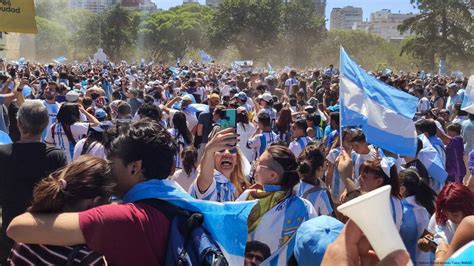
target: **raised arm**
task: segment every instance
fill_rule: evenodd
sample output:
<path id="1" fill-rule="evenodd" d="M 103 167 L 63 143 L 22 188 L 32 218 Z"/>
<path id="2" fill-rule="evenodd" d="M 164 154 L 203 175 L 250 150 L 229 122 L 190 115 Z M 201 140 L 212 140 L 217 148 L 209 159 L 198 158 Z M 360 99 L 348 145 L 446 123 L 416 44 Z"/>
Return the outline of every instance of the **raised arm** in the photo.
<path id="1" fill-rule="evenodd" d="M 238 137 L 233 128 L 228 128 L 223 130 L 218 133 L 210 140 L 206 146 L 200 163 L 198 176 L 197 179 L 197 184 L 200 191 L 202 193 L 206 192 L 211 185 L 213 180 L 215 167 L 214 162 L 214 154 L 217 152 L 228 149 L 231 149 L 235 147 L 236 143 L 238 143 Z"/>
<path id="2" fill-rule="evenodd" d="M 79 213 L 47 214 L 37 214 L 25 213 L 13 219 L 7 230 L 8 237 L 18 242 L 32 244 L 43 244 L 64 246 L 84 244 L 85 240 L 79 225 Z"/>

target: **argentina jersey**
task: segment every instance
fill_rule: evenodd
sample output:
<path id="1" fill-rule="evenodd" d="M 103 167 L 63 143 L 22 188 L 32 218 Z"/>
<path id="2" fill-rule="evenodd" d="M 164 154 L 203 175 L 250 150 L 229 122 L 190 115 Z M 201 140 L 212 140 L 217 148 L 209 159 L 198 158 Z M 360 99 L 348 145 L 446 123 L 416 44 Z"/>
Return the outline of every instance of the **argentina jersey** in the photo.
<path id="1" fill-rule="evenodd" d="M 334 149 L 331 149 L 326 158 L 328 162 L 333 168 L 333 172 L 330 186 L 331 190 L 331 192 L 334 201 L 339 202 L 339 198 L 342 193 L 345 189 L 345 185 L 342 181 L 338 170 L 336 164 L 336 160 L 340 154 L 341 149 L 342 148 L 338 147 Z"/>
<path id="2" fill-rule="evenodd" d="M 49 120 L 48 125 L 45 129 L 42 134 L 42 139 L 43 143 L 46 137 L 47 131 L 51 126 L 52 124 L 56 122 L 56 117 L 58 112 L 60 108 L 60 104 L 56 102 L 52 103 L 52 104 L 47 102 L 46 100 L 43 100 L 43 103 L 46 108 L 48 112 Z"/>
<path id="3" fill-rule="evenodd" d="M 423 207 L 417 204 L 415 200 L 415 196 L 411 196 L 402 200 L 403 213 L 402 224 L 400 230 L 400 234 L 407 250 L 409 252 L 411 259 L 416 265 L 427 264 L 430 262 L 430 253 L 421 251 L 418 247 L 417 244 L 418 239 L 422 236 L 423 233 L 428 226 L 430 220 L 430 216 L 427 210 Z"/>
<path id="4" fill-rule="evenodd" d="M 403 210 L 401 200 L 393 196 L 390 196 L 390 203 L 392 216 L 395 224 L 397 228 L 397 230 L 400 230 L 402 222 Z"/>
<path id="5" fill-rule="evenodd" d="M 197 178 L 192 184 L 189 192 L 191 196 L 197 199 L 212 201 L 221 202 L 235 201 L 236 197 L 235 194 L 236 190 L 234 185 L 230 182 L 231 181 L 219 172 L 215 171 L 214 177 L 212 182 L 208 189 L 205 192 L 201 193 L 198 187 L 197 182 Z"/>
<path id="6" fill-rule="evenodd" d="M 298 157 L 311 140 L 310 138 L 306 136 L 301 136 L 303 137 L 298 137 L 297 139 L 293 141 L 289 144 L 289 148 L 295 156 L 297 159 Z"/>
<path id="7" fill-rule="evenodd" d="M 326 188 L 322 186 L 317 187 L 312 184 L 308 183 L 304 181 L 300 181 L 300 183 L 295 187 L 296 195 L 309 201 L 313 206 L 318 216 L 323 215 L 330 215 L 334 212 Z"/>
<path id="8" fill-rule="evenodd" d="M 270 132 L 263 132 L 259 134 L 257 134 L 247 142 L 247 148 L 256 150 L 257 154 L 257 158 L 261 156 L 265 151 L 270 144 L 279 140 L 279 138 L 277 134 L 272 131 L 268 131 Z"/>

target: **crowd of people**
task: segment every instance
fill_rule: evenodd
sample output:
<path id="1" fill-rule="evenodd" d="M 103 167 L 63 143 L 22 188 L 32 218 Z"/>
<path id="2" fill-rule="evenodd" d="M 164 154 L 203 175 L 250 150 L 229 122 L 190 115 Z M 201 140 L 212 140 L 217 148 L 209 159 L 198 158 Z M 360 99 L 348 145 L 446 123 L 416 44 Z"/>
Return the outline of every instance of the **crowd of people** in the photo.
<path id="1" fill-rule="evenodd" d="M 409 259 L 417 265 L 444 262 L 457 250 L 474 239 L 474 178 L 474 115 L 461 110 L 467 78 L 406 73 L 370 73 L 376 78 L 419 99 L 414 121 L 419 135 L 416 157 L 396 155 L 369 143 L 362 129 L 340 127 L 339 72 L 334 66 L 320 70 L 258 71 L 249 67 L 228 68 L 214 63 L 170 66 L 164 64 L 122 63 L 111 62 L 46 65 L 25 63 L 0 65 L 0 199 L 2 210 L 2 225 L 0 244 L 0 263 L 10 265 L 30 265 L 78 263 L 98 265 L 162 265 L 168 262 L 167 247 L 172 240 L 173 216 L 168 208 L 158 207 L 136 196 L 138 187 L 156 185 L 165 190 L 184 192 L 184 201 L 195 202 L 254 202 L 246 221 L 245 265 L 258 265 L 264 261 L 274 265 L 351 265 L 367 259 L 373 264 L 377 263 L 361 230 L 337 210 L 337 206 L 385 185 L 391 185 L 390 205 L 393 219 L 408 252 L 396 252 L 385 258 L 406 265 Z M 440 181 L 419 158 L 426 147 L 434 148 L 448 177 Z M 229 110 L 235 110 L 235 125 L 227 127 Z M 371 210 L 360 210 L 373 220 Z"/>

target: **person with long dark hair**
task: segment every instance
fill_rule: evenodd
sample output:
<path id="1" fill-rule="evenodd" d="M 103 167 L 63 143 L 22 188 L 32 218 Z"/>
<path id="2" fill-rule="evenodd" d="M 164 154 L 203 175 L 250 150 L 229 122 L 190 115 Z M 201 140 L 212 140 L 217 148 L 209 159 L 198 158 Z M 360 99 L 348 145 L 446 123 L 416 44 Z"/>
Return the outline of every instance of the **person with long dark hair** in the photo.
<path id="1" fill-rule="evenodd" d="M 291 141 L 291 133 L 292 115 L 291 111 L 289 108 L 285 107 L 286 108 L 281 109 L 279 113 L 278 112 L 278 117 L 276 121 L 276 126 L 277 132 L 275 132 L 279 135 L 279 139 L 283 141 L 288 145 Z"/>
<path id="2" fill-rule="evenodd" d="M 399 173 L 400 181 L 400 193 L 402 194 L 403 198 L 402 202 L 403 212 L 402 224 L 400 230 L 400 234 L 407 249 L 410 254 L 412 261 L 416 264 L 421 264 L 429 261 L 429 253 L 423 251 L 417 247 L 417 240 L 424 235 L 425 231 L 428 227 L 431 215 L 433 214 L 435 209 L 434 205 L 434 201 L 436 197 L 436 193 L 431 188 L 429 184 L 430 180 L 419 175 L 416 170 L 410 169 L 404 169 Z"/>
<path id="3" fill-rule="evenodd" d="M 197 176 L 198 158 L 198 154 L 196 149 L 192 146 L 187 146 L 180 154 L 182 165 L 182 169 L 178 169 L 171 178 L 171 180 L 176 181 L 184 190 L 188 191 Z"/>
<path id="4" fill-rule="evenodd" d="M 176 156 L 176 168 L 182 168 L 182 162 L 180 157 L 180 153 L 187 147 L 193 143 L 193 139 L 192 135 L 187 126 L 186 120 L 186 116 L 183 112 L 179 111 L 174 114 L 172 121 L 173 123 L 173 128 L 169 129 L 168 131 L 175 140 L 177 141 L 179 148 L 178 154 Z"/>
<path id="5" fill-rule="evenodd" d="M 79 140 L 75 146 L 73 160 L 77 158 L 82 155 L 86 155 L 87 154 L 96 156 L 101 158 L 106 159 L 106 156 L 104 146 L 105 139 L 104 134 L 105 130 L 112 125 L 110 121 L 108 122 L 102 122 L 96 127 L 90 127 L 86 138 Z"/>
<path id="6" fill-rule="evenodd" d="M 78 141 L 87 135 L 89 127 L 96 127 L 99 123 L 96 117 L 86 111 L 81 105 L 73 103 L 64 103 L 59 110 L 57 117 L 57 122 L 52 124 L 50 128 L 48 129 L 45 141 L 46 143 L 51 144 L 65 151 L 69 163 L 72 159 L 74 154 L 74 148 Z M 81 113 L 87 117 L 89 123 L 79 122 Z"/>
<path id="7" fill-rule="evenodd" d="M 299 165 L 298 172 L 301 180 L 296 187 L 296 194 L 312 203 L 318 215 L 331 215 L 333 212 L 333 204 L 331 200 L 331 196 L 323 180 L 326 162 L 324 152 L 319 149 L 316 145 L 307 145 L 298 158 Z"/>
<path id="8" fill-rule="evenodd" d="M 240 137 L 239 144 L 240 149 L 242 153 L 250 163 L 255 160 L 255 154 L 254 150 L 247 147 L 247 143 L 256 130 L 255 126 L 251 123 L 249 123 L 248 113 L 244 107 L 238 107 L 237 110 L 237 115 L 236 119 L 237 123 L 237 133 Z"/>

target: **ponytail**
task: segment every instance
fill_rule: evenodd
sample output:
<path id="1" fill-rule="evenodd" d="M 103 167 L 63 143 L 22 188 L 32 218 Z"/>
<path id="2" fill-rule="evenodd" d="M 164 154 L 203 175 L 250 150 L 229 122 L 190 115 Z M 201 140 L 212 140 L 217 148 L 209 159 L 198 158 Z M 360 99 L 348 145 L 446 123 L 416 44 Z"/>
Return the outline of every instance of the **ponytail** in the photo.
<path id="1" fill-rule="evenodd" d="M 196 149 L 192 146 L 189 146 L 183 150 L 180 155 L 182 160 L 183 168 L 184 171 L 187 175 L 189 177 L 191 173 L 196 167 L 198 156 Z"/>
<path id="2" fill-rule="evenodd" d="M 294 155 L 287 147 L 279 145 L 271 145 L 266 151 L 271 155 L 272 159 L 278 163 L 282 167 L 283 171 L 281 178 L 280 185 L 286 190 L 288 194 L 292 194 L 294 186 L 298 184 L 300 180 L 299 176 L 298 171 L 299 164 L 298 164 Z"/>
<path id="3" fill-rule="evenodd" d="M 56 213 L 61 212 L 64 208 L 64 195 L 61 189 L 61 183 L 58 178 L 58 172 L 52 174 L 48 177 L 40 181 L 33 191 L 34 196 L 32 202 L 32 206 L 28 208 L 28 211 L 32 213 Z"/>
<path id="4" fill-rule="evenodd" d="M 49 176 L 38 183 L 33 192 L 32 206 L 28 208 L 28 211 L 34 213 L 55 213 L 73 210 L 78 210 L 74 207 L 83 199 L 92 199 L 98 197 L 106 199 L 112 195 L 113 188 L 113 184 L 110 172 L 110 168 L 106 160 L 94 156 L 84 155 L 73 161 L 68 165 L 53 173 Z"/>
<path id="5" fill-rule="evenodd" d="M 405 197 L 411 196 L 415 196 L 415 200 L 428 211 L 431 216 L 434 213 L 435 209 L 434 203 L 436 198 L 436 194 L 429 185 L 429 181 L 421 177 L 416 170 L 410 169 L 405 169 L 400 172 L 400 185 L 405 187 L 406 191 L 405 193 Z"/>

